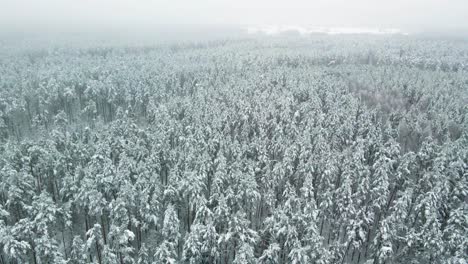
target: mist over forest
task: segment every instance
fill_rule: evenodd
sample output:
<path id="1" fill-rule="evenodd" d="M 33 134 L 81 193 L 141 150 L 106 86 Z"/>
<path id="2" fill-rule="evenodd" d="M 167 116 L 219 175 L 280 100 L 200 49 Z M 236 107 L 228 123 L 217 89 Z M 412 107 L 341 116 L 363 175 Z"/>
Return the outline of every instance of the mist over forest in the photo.
<path id="1" fill-rule="evenodd" d="M 463 1 L 382 1 L 380 8 L 368 0 L 317 2 L 312 6 L 301 0 L 289 3 L 258 1 L 241 0 L 231 6 L 225 1 L 200 0 L 196 3 L 148 1 L 137 4 L 124 0 L 83 2 L 44 0 L 43 4 L 27 0 L 7 1 L 0 13 L 0 200 L 0 264 L 90 263 L 107 264 L 211 263 L 215 264 L 284 263 L 351 264 L 434 263 L 465 264 L 468 257 L 468 33 Z"/>

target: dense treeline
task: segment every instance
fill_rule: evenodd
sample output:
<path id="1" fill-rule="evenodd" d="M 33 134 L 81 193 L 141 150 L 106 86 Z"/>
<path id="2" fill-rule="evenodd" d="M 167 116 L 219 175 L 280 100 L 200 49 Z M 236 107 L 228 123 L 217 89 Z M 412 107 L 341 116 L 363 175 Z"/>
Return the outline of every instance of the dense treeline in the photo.
<path id="1" fill-rule="evenodd" d="M 270 39 L 221 41 L 206 43 L 136 47 L 61 48 L 0 53 L 0 229 L 1 263 L 374 263 L 465 263 L 468 256 L 468 219 L 467 208 L 468 176 L 468 51 L 466 43 L 405 38 L 341 37 L 316 36 L 309 39 L 283 40 Z"/>

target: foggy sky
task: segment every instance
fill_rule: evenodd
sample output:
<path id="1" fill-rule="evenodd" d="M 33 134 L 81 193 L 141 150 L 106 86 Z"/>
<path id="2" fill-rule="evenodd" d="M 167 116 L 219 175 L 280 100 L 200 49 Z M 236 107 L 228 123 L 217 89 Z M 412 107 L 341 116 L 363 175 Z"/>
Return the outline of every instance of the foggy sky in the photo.
<path id="1" fill-rule="evenodd" d="M 273 0 L 117 0 L 0 0 L 0 29 L 47 29 L 112 28 L 118 29 L 119 27 L 142 28 L 161 25 L 288 25 L 340 26 L 353 27 L 381 27 L 406 29 L 439 30 L 447 29 L 455 30 L 468 28 L 468 0 L 289 0 L 285 1 Z"/>

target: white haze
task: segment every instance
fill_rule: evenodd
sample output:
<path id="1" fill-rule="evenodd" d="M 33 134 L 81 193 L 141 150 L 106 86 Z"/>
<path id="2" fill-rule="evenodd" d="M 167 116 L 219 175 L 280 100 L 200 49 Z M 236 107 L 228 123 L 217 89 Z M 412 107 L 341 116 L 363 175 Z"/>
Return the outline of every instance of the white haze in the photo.
<path id="1" fill-rule="evenodd" d="M 380 35 L 399 34 L 406 35 L 410 34 L 399 29 L 393 28 L 382 28 L 360 27 L 324 27 L 310 26 L 288 25 L 268 25 L 266 26 L 250 26 L 245 29 L 249 34 L 257 34 L 276 35 L 290 32 L 297 33 L 301 35 L 305 35 L 317 33 L 324 34 L 332 35 L 345 34 L 363 34 Z"/>
<path id="2" fill-rule="evenodd" d="M 286 28 L 295 28 L 301 30 L 333 32 L 344 29 L 356 28 L 379 33 L 384 32 L 420 30 L 431 31 L 460 31 L 468 29 L 468 0 L 314 0 L 290 0 L 286 1 L 270 0 L 163 0 L 0 0 L 0 30 L 16 31 L 27 30 L 94 30 L 105 29 L 132 31 L 144 30 L 172 25 L 187 26 L 241 26 L 253 30 L 273 28 L 279 30 Z"/>

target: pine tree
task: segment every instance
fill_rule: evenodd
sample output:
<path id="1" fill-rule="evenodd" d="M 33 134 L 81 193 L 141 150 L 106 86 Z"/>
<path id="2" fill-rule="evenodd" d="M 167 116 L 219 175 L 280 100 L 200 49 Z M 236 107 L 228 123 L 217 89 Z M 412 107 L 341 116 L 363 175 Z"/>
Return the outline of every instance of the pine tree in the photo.
<path id="1" fill-rule="evenodd" d="M 102 233 L 102 229 L 101 225 L 97 224 L 94 225 L 94 226 L 89 229 L 86 233 L 87 238 L 86 243 L 86 248 L 90 255 L 90 259 L 92 262 L 92 256 L 96 257 L 99 264 L 103 263 L 102 252 L 105 245 L 103 240 Z"/>
<path id="2" fill-rule="evenodd" d="M 138 253 L 138 257 L 136 263 L 139 264 L 149 264 L 150 262 L 150 258 L 149 251 L 145 244 L 146 243 L 143 243 Z"/>
<path id="3" fill-rule="evenodd" d="M 87 261 L 87 257 L 85 244 L 82 239 L 78 236 L 74 236 L 70 251 L 70 256 L 68 260 L 69 262 L 73 264 L 77 264 L 82 263 Z"/>
<path id="4" fill-rule="evenodd" d="M 163 223 L 162 234 L 162 242 L 158 247 L 155 253 L 154 257 L 158 263 L 175 263 L 178 259 L 178 246 L 180 234 L 179 231 L 179 221 L 177 217 L 176 212 L 173 205 L 168 205 L 166 209 Z"/>

